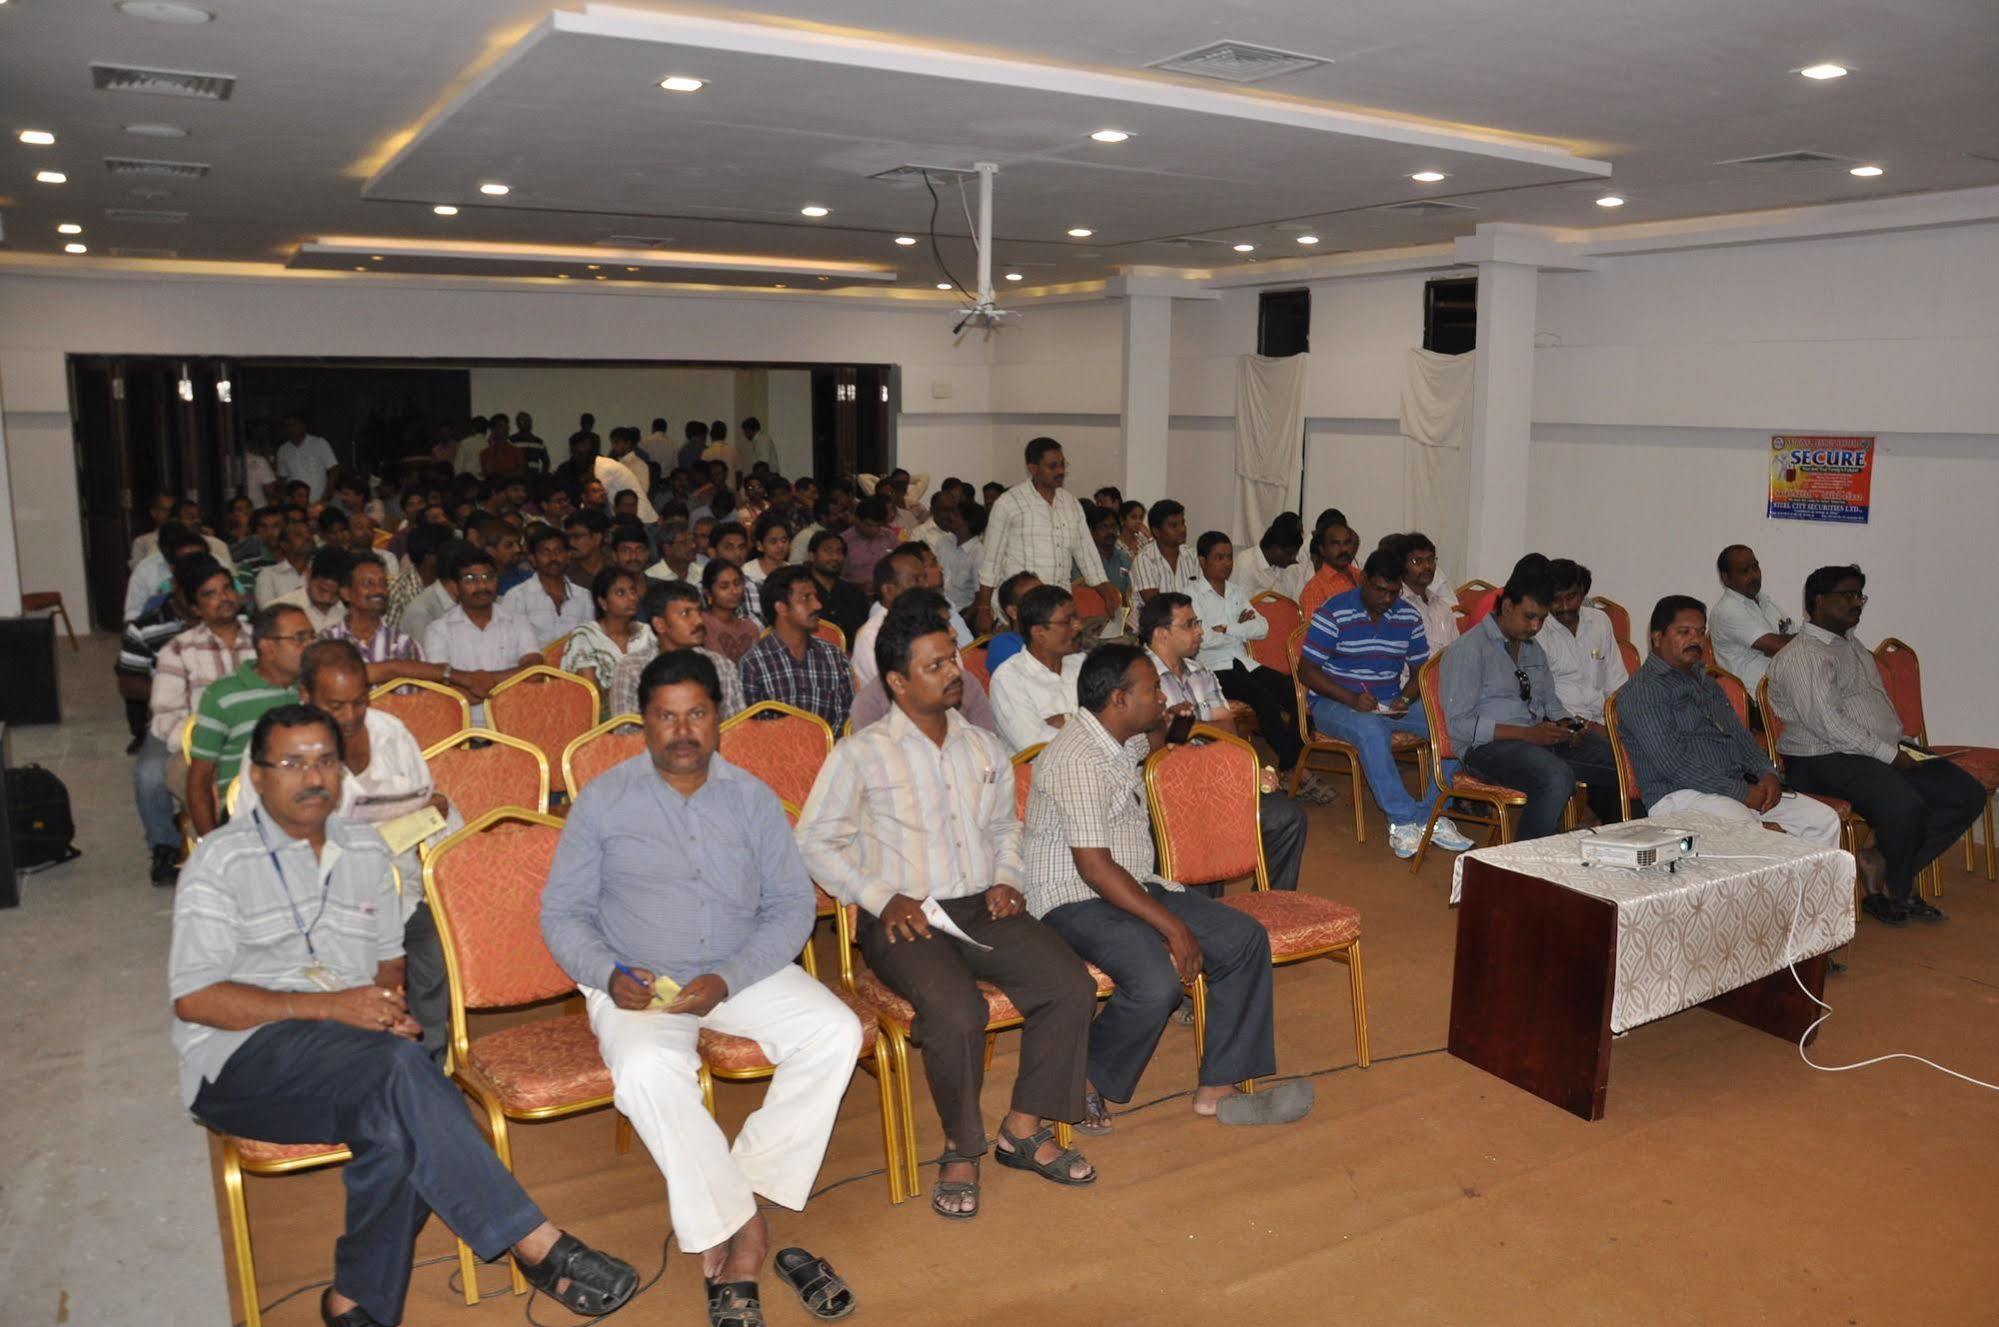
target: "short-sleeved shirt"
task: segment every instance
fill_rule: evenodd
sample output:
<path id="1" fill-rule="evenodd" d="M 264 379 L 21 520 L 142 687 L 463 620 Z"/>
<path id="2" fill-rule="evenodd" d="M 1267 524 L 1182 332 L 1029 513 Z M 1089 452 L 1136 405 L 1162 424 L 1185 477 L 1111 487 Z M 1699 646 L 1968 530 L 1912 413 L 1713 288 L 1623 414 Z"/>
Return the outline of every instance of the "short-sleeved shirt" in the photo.
<path id="1" fill-rule="evenodd" d="M 1108 848 L 1114 861 L 1141 884 L 1155 883 L 1174 891 L 1183 887 L 1157 876 L 1155 849 L 1139 766 L 1150 746 L 1142 733 L 1121 746 L 1088 711 L 1078 711 L 1036 760 L 1023 837 L 1023 891 L 1029 911 L 1038 918 L 1064 905 L 1098 898 L 1077 870 L 1071 848 Z"/>
<path id="2" fill-rule="evenodd" d="M 1136 633 L 1146 590 L 1192 594 L 1202 581 L 1198 557 L 1185 544 L 1176 551 L 1177 565 L 1169 565 L 1157 540 L 1149 543 L 1134 557 L 1129 574 L 1129 602 L 1126 612 L 1126 629 Z"/>
<path id="3" fill-rule="evenodd" d="M 621 671 L 632 673 L 631 694 L 636 698 L 636 677 L 659 651 L 650 625 L 634 622 L 630 639 L 622 651 L 603 631 L 598 621 L 591 621 L 578 628 L 569 638 L 560 665 L 565 671 L 578 672 L 584 668 L 592 668 L 603 706 L 611 706 L 613 693 Z M 608 717 L 628 711 L 605 707 L 599 717 Z"/>
<path id="4" fill-rule="evenodd" d="M 1336 568 L 1329 563 L 1320 568 L 1305 584 L 1298 597 L 1302 613 L 1309 618 L 1328 600 L 1359 587 L 1359 581 L 1350 564 L 1347 569 Z"/>
<path id="5" fill-rule="evenodd" d="M 191 758 L 213 763 L 217 790 L 225 789 L 239 769 L 253 730 L 264 713 L 280 705 L 294 703 L 299 699 L 296 685 L 282 686 L 271 683 L 258 672 L 254 657 L 208 688 L 197 706 L 190 750 Z"/>
<path id="6" fill-rule="evenodd" d="M 562 602 L 559 606 L 537 577 L 533 576 L 508 590 L 502 597 L 500 606 L 528 620 L 540 645 L 545 646 L 593 620 L 594 610 L 590 592 L 571 583 Z"/>
<path id="7" fill-rule="evenodd" d="M 1326 673 L 1335 683 L 1348 690 L 1365 691 L 1382 701 L 1392 700 L 1403 688 L 1405 676 L 1420 670 L 1430 654 L 1421 616 L 1413 606 L 1398 598 L 1376 620 L 1369 615 L 1356 588 L 1326 600 L 1313 615 L 1300 655 Z"/>
<path id="8" fill-rule="evenodd" d="M 449 664 L 456 669 L 483 671 L 502 671 L 517 668 L 525 655 L 538 655 L 542 646 L 528 620 L 495 603 L 486 627 L 482 629 L 469 618 L 461 604 L 456 606 L 428 626 L 422 644 L 424 656 L 430 661 Z"/>
<path id="9" fill-rule="evenodd" d="M 839 649 L 819 636 L 807 637 L 805 658 L 795 659 L 775 632 L 756 641 L 742 656 L 738 664 L 744 699 L 749 705 L 764 700 L 778 701 L 820 716 L 837 735 L 846 722 L 852 705 L 851 677 L 846 658 Z"/>
<path id="10" fill-rule="evenodd" d="M 1767 592 L 1760 592 L 1753 600 L 1725 586 L 1708 614 L 1708 627 L 1717 662 L 1741 681 L 1752 697 L 1770 671 L 1772 658 L 1755 649 L 1754 642 L 1766 635 L 1782 633 L 1789 624 L 1782 611 Z"/>
<path id="11" fill-rule="evenodd" d="M 122 634 L 115 672 L 121 675 L 150 679 L 161 650 L 172 640 L 194 625 L 182 617 L 171 602 L 166 602 L 127 623 Z"/>
<path id="12" fill-rule="evenodd" d="M 175 896 L 169 963 L 169 996 L 175 1000 L 220 982 L 234 982 L 274 991 L 313 992 L 327 988 L 306 974 L 315 964 L 325 969 L 333 990 L 372 984 L 379 964 L 402 956 L 403 919 L 387 846 L 373 829 L 335 816 L 326 823 L 326 845 L 316 860 L 307 841 L 289 837 L 262 812 L 240 817 L 203 838 L 182 870 Z M 258 1029 L 226 1030 L 174 1019 L 172 1035 L 179 1057 L 183 1104 L 192 1105 L 203 1083 L 216 1078 L 231 1055 Z"/>
<path id="13" fill-rule="evenodd" d="M 363 639 L 355 634 L 350 620 L 343 619 L 319 633 L 324 640 L 342 640 L 352 644 L 365 663 L 421 661 L 423 656 L 417 643 L 406 633 L 391 627 L 385 621 L 379 625 L 371 638 Z"/>

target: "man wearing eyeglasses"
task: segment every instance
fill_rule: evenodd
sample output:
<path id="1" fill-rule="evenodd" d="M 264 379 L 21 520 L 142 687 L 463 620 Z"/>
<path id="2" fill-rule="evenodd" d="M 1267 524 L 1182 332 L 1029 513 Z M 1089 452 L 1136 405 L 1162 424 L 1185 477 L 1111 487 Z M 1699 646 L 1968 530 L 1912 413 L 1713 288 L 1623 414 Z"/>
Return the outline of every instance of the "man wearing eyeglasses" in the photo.
<path id="1" fill-rule="evenodd" d="M 303 652 L 316 638 L 303 610 L 291 605 L 278 604 L 263 608 L 250 620 L 255 657 L 206 689 L 195 712 L 189 755 L 187 809 L 197 837 L 210 833 L 221 821 L 221 796 L 238 771 L 252 732 L 265 711 L 297 701 L 297 681 Z"/>
<path id="2" fill-rule="evenodd" d="M 498 570 L 491 554 L 468 543 L 460 545 L 441 579 L 457 604 L 426 628 L 421 644 L 425 659 L 446 664 L 445 680 L 452 683 L 463 673 L 481 695 L 511 672 L 544 662 L 531 621 L 498 602 Z"/>
<path id="3" fill-rule="evenodd" d="M 1528 798 L 1515 829 L 1520 841 L 1557 833 L 1564 809 L 1579 783 L 1586 784 L 1589 800 L 1599 819 L 1609 824 L 1620 817 L 1614 760 L 1603 727 L 1570 714 L 1560 700 L 1545 655 L 1535 639 L 1555 600 L 1552 582 L 1544 571 L 1518 569 L 1500 593 L 1495 609 L 1440 656 L 1441 693 L 1450 739 L 1465 767 L 1479 778 L 1521 791 Z"/>
<path id="4" fill-rule="evenodd" d="M 1768 702 L 1783 727 L 1777 745 L 1792 786 L 1799 791 L 1843 798 L 1872 826 L 1886 866 L 1886 896 L 1869 896 L 1861 905 L 1870 916 L 1891 926 L 1947 920 L 1945 914 L 1915 893 L 1915 881 L 1923 869 L 1957 841 L 1982 813 L 1987 794 L 1978 780 L 1948 759 L 1935 758 L 1908 737 L 1869 652 L 1853 635 L 1868 599 L 1860 567 L 1822 566 L 1808 575 L 1802 592 L 1807 625 L 1770 663 Z"/>

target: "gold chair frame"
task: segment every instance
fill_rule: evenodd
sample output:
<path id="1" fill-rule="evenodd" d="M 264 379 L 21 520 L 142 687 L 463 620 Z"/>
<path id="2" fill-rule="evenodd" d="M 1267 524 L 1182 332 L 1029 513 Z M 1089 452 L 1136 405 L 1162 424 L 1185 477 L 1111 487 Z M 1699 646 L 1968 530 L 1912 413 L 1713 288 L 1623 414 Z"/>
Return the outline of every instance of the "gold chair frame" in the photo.
<path id="1" fill-rule="evenodd" d="M 421 751 L 426 763 L 435 756 L 472 741 L 504 746 L 531 754 L 536 760 L 539 773 L 539 787 L 538 802 L 535 806 L 521 808 L 544 813 L 549 811 L 551 779 L 546 754 L 531 742 L 492 729 L 467 727 Z"/>
<path id="2" fill-rule="evenodd" d="M 631 726 L 643 727 L 643 717 L 635 712 L 609 717 L 570 741 L 563 750 L 560 761 L 563 784 L 573 802 L 577 789 L 573 763 L 575 754 L 591 741 L 616 732 L 619 728 Z"/>

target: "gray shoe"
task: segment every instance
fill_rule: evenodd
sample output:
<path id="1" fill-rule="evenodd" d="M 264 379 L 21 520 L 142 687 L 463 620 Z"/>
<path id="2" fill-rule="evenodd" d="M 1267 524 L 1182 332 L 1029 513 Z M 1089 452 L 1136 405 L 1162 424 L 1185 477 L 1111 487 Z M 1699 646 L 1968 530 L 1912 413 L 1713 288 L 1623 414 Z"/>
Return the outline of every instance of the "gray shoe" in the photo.
<path id="1" fill-rule="evenodd" d="M 1225 1125 L 1265 1125 L 1294 1123 L 1309 1114 L 1314 1104 L 1315 1094 L 1312 1084 L 1305 1080 L 1289 1080 L 1275 1085 L 1266 1091 L 1236 1095 L 1223 1099 L 1218 1105 L 1216 1118 Z"/>

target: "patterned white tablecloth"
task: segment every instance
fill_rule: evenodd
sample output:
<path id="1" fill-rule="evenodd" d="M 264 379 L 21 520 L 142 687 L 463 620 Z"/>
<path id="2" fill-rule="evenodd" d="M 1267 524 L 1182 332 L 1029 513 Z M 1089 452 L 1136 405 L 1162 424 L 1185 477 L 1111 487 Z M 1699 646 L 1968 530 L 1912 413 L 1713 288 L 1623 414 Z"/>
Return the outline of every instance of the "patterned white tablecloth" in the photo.
<path id="1" fill-rule="evenodd" d="M 1696 834 L 1696 858 L 1679 862 L 1676 872 L 1584 866 L 1577 845 L 1587 830 L 1462 854 L 1453 870 L 1452 904 L 1460 900 L 1464 861 L 1470 857 L 1614 903 L 1618 909 L 1618 949 L 1611 1026 L 1618 1033 L 1692 1006 L 1846 943 L 1854 935 L 1855 862 L 1847 851 L 1819 846 L 1751 824 L 1678 814 L 1661 822 Z"/>

